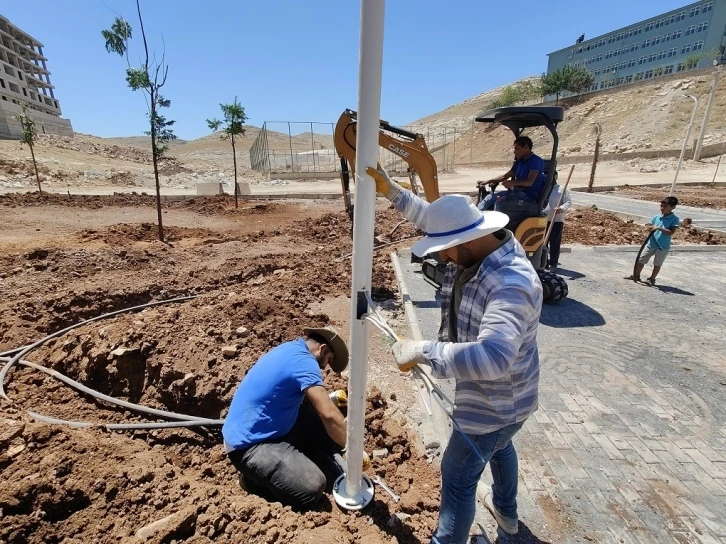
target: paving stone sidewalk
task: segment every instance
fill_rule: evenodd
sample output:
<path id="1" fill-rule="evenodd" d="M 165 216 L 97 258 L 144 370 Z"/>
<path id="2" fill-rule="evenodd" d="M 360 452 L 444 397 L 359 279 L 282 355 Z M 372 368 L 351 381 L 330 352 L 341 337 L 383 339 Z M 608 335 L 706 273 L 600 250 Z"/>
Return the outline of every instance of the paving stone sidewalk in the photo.
<path id="1" fill-rule="evenodd" d="M 675 252 L 668 257 L 655 288 L 621 279 L 632 269 L 634 254 L 625 252 L 600 252 L 577 247 L 562 256 L 570 292 L 569 299 L 543 309 L 539 337 L 541 363 L 540 408 L 514 440 L 520 457 L 520 519 L 534 534 L 528 542 L 542 542 L 536 536 L 561 535 L 557 542 L 639 543 L 694 542 L 726 542 L 726 357 L 723 347 L 726 252 Z M 433 288 L 424 282 L 404 250 L 399 259 L 423 337 L 435 337 L 439 316 Z"/>

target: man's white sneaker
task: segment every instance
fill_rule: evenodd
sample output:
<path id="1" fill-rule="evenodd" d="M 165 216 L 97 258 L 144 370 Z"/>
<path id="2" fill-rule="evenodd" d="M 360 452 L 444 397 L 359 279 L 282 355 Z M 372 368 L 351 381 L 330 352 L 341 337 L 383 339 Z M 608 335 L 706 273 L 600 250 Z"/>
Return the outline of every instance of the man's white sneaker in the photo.
<path id="1" fill-rule="evenodd" d="M 506 517 L 500 514 L 493 503 L 492 492 L 486 494 L 484 501 L 485 505 L 495 518 L 500 528 L 509 535 L 514 535 L 518 533 L 518 519 Z"/>

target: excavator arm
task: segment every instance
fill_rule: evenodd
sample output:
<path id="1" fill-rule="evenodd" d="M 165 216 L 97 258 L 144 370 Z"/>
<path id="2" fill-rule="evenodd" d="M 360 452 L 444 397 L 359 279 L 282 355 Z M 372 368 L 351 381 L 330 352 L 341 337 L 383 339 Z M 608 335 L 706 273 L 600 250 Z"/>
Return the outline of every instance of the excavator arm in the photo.
<path id="1" fill-rule="evenodd" d="M 379 145 L 399 157 L 409 165 L 408 171 L 412 189 L 416 190 L 415 175 L 419 178 L 427 201 L 431 202 L 439 198 L 438 179 L 436 162 L 429 152 L 423 136 L 391 125 L 387 121 L 380 120 Z M 334 135 L 334 144 L 341 161 L 341 180 L 346 211 L 352 219 L 353 215 L 353 207 L 350 195 L 350 177 L 354 172 L 356 152 L 357 112 L 348 109 L 343 112 L 336 125 Z"/>

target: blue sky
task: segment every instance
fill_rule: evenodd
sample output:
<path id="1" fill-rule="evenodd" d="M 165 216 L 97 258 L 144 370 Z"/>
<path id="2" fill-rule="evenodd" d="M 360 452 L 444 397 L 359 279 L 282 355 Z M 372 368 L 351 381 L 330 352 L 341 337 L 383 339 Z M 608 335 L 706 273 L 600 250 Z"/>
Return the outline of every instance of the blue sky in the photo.
<path id="1" fill-rule="evenodd" d="M 164 94 L 172 103 L 167 117 L 176 120 L 176 134 L 188 140 L 208 134 L 205 118 L 219 116 L 219 102 L 231 102 L 236 94 L 246 109 L 250 124 L 258 125 L 267 120 L 335 121 L 346 106 L 356 109 L 360 2 L 356 0 L 142 0 L 142 13 L 151 48 L 161 53 L 163 36 L 170 70 Z M 494 87 L 547 70 L 547 53 L 571 45 L 582 32 L 588 38 L 686 4 L 681 0 L 551 0 L 547 2 L 513 2 L 498 0 L 387 0 L 381 116 L 393 123 L 405 124 Z M 125 62 L 106 53 L 100 31 L 110 26 L 117 11 L 130 21 L 136 33 L 131 46 L 132 58 L 138 58 L 141 45 L 134 0 L 34 0 L 3 2 L 0 13 L 42 42 L 64 117 L 70 118 L 76 131 L 103 136 L 139 135 L 146 129 L 145 104 L 140 93 L 128 90 L 124 78 Z"/>

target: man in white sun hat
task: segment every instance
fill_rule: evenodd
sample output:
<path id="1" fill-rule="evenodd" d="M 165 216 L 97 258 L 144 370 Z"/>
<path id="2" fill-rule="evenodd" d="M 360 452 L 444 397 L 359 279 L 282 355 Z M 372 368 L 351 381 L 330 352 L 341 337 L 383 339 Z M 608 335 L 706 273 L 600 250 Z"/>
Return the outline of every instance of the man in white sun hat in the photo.
<path id="1" fill-rule="evenodd" d="M 412 252 L 420 257 L 435 251 L 448 266 L 441 291 L 442 314 L 438 341 L 403 340 L 393 345 L 393 354 L 400 369 L 405 371 L 418 364 L 430 365 L 434 377 L 456 379 L 455 409 L 453 416 L 468 439 L 454 431 L 442 460 L 442 496 L 438 526 L 431 541 L 436 544 L 468 542 L 470 529 L 475 513 L 476 487 L 488 460 L 495 483 L 485 501 L 500 527 L 509 534 L 517 534 L 518 522 L 516 498 L 518 473 L 516 453 L 511 440 L 538 405 L 539 362 L 536 336 L 542 301 L 541 284 L 521 245 L 505 227 L 509 217 L 498 211 L 479 211 L 468 196 L 448 194 L 430 204 L 393 182 L 383 170 L 369 168 L 366 172 L 375 179 L 378 192 L 384 194 L 403 215 L 426 233 L 424 238 L 412 246 Z"/>

